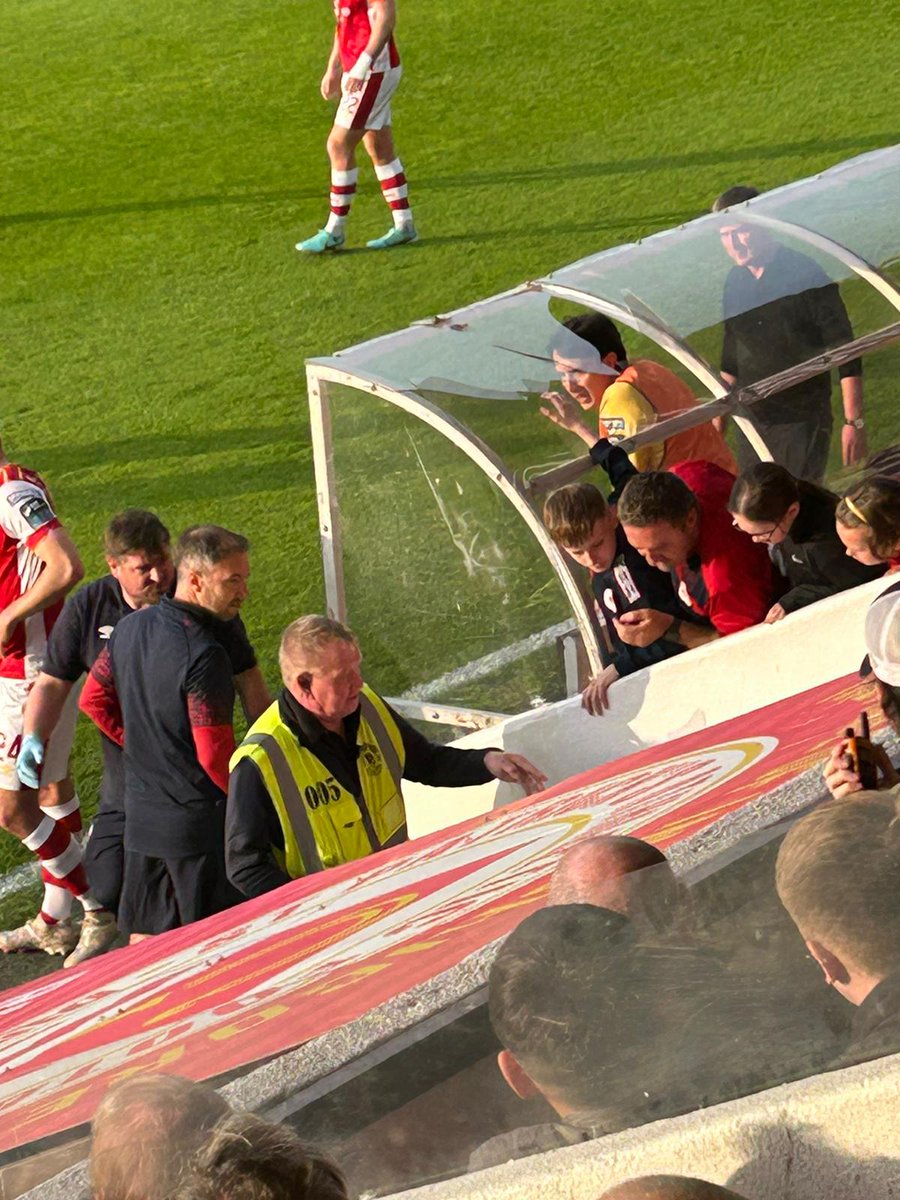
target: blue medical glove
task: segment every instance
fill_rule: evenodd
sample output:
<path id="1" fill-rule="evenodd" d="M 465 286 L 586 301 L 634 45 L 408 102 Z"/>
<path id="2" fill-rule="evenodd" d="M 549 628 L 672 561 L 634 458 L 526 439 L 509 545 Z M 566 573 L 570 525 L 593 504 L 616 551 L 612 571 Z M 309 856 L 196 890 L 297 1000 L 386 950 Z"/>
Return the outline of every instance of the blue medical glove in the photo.
<path id="1" fill-rule="evenodd" d="M 37 735 L 32 733 L 23 737 L 16 765 L 17 773 L 22 784 L 27 788 L 38 789 L 40 784 L 40 772 L 44 757 L 44 743 Z"/>

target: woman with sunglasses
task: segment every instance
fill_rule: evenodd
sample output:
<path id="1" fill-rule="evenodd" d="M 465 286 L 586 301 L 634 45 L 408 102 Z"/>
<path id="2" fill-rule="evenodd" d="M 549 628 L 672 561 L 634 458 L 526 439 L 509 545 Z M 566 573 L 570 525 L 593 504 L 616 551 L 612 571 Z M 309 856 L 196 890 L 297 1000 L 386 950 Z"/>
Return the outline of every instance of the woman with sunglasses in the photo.
<path id="1" fill-rule="evenodd" d="M 734 484 L 728 506 L 735 525 L 755 541 L 766 544 L 772 561 L 787 581 L 787 591 L 768 613 L 764 622 L 772 623 L 815 601 L 873 579 L 884 573 L 885 565 L 875 560 L 865 563 L 849 558 L 835 525 L 835 513 L 839 500 L 836 495 L 809 481 L 798 479 L 780 465 L 770 462 L 759 462 L 741 474 Z"/>
<path id="2" fill-rule="evenodd" d="M 886 475 L 875 475 L 859 484 L 840 500 L 836 512 L 836 530 L 846 554 L 859 563 L 870 566 L 887 564 L 889 573 L 900 570 L 900 480 Z"/>

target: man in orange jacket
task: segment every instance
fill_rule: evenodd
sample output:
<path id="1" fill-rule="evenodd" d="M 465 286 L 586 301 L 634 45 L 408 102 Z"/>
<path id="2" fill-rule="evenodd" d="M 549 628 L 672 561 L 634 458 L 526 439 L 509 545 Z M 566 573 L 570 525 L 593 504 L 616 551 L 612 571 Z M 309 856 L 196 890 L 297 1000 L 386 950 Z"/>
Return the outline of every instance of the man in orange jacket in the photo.
<path id="1" fill-rule="evenodd" d="M 669 417 L 699 405 L 689 386 L 668 368 L 652 360 L 640 359 L 630 365 L 618 330 L 610 319 L 597 312 L 567 318 L 562 324 L 569 333 L 552 352 L 565 392 L 543 392 L 542 415 L 581 438 L 589 448 L 597 441 L 597 426 L 592 427 L 583 419 L 583 412 L 593 413 L 605 427 L 611 442 L 621 441 Z M 638 471 L 665 469 L 677 462 L 700 460 L 713 463 L 734 474 L 738 467 L 720 432 L 710 422 L 638 448 L 630 457 Z"/>

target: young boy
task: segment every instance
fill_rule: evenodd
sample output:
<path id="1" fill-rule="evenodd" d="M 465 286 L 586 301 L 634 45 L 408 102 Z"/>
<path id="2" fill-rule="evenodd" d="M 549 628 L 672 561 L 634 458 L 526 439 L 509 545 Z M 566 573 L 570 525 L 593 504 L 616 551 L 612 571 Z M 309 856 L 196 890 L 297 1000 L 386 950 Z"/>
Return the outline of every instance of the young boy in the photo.
<path id="1" fill-rule="evenodd" d="M 615 490 L 609 504 L 596 486 L 580 482 L 560 488 L 547 498 L 542 517 L 553 540 L 575 561 L 591 570 L 596 609 L 606 626 L 612 646 L 611 662 L 583 691 L 582 706 L 593 715 L 600 715 L 609 706 L 608 689 L 619 678 L 681 652 L 686 647 L 670 637 L 672 630 L 644 647 L 623 640 L 622 629 L 628 634 L 624 614 L 650 609 L 674 615 L 673 631 L 683 622 L 702 623 L 677 599 L 670 574 L 650 566 L 627 541 L 613 507 L 620 487 L 636 472 L 624 452 L 603 439 L 593 449 L 592 456 L 606 471 Z"/>

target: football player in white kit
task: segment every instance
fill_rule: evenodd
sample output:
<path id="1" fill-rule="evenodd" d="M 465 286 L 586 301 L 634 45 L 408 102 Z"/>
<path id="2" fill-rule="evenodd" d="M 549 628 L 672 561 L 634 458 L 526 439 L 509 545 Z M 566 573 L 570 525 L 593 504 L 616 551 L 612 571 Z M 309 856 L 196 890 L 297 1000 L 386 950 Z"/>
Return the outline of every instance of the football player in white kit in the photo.
<path id="1" fill-rule="evenodd" d="M 372 161 L 385 199 L 391 211 L 394 224 L 387 234 L 366 243 L 372 249 L 385 249 L 414 241 L 417 237 L 409 204 L 406 178 L 393 142 L 391 101 L 403 71 L 393 36 L 396 15 L 395 0 L 334 0 L 336 29 L 332 50 L 319 88 L 325 100 L 340 99 L 336 116 L 326 144 L 331 166 L 330 212 L 325 227 L 295 246 L 297 250 L 311 254 L 339 248 L 345 241 L 345 226 L 357 185 L 356 149 L 361 140 Z"/>

